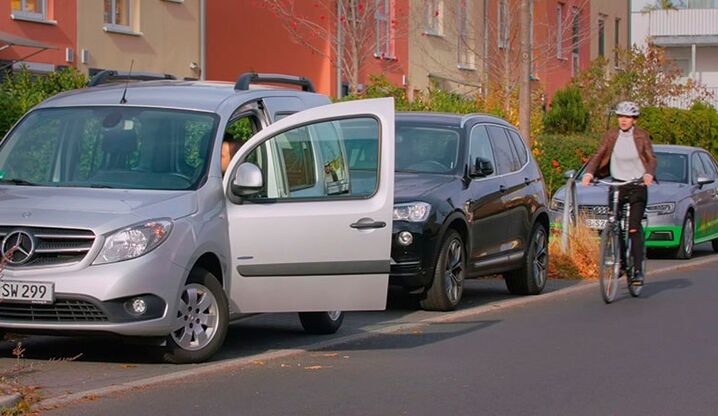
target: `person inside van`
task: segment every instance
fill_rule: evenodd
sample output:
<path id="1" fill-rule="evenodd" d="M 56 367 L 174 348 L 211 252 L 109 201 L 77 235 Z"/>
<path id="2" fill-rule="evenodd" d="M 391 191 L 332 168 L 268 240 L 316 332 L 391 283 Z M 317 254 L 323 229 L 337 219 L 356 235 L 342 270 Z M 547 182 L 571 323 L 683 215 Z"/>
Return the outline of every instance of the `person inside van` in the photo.
<path id="1" fill-rule="evenodd" d="M 221 167 L 223 176 L 226 171 L 232 158 L 243 143 L 238 140 L 236 140 L 232 134 L 228 132 L 225 132 L 223 139 L 221 151 Z"/>

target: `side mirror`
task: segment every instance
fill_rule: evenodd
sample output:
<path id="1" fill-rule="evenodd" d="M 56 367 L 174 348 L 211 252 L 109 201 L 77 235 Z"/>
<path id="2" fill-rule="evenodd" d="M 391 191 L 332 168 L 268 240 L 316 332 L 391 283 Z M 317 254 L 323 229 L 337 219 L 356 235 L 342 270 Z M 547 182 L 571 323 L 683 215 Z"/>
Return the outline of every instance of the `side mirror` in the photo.
<path id="1" fill-rule="evenodd" d="M 700 186 L 706 185 L 715 182 L 715 180 L 716 179 L 703 176 L 698 176 L 696 183 Z"/>
<path id="2" fill-rule="evenodd" d="M 235 195 L 240 196 L 247 196 L 255 194 L 263 189 L 263 178 L 261 169 L 253 163 L 245 162 L 240 165 L 236 171 L 234 178 L 231 185 L 231 192 Z"/>
<path id="3" fill-rule="evenodd" d="M 563 176 L 564 176 L 565 179 L 568 179 L 575 178 L 576 174 L 576 171 L 574 170 L 569 170 L 565 172 Z"/>
<path id="4" fill-rule="evenodd" d="M 475 177 L 485 177 L 490 175 L 494 173 L 494 170 L 492 162 L 486 159 L 480 157 L 477 157 L 474 164 L 471 168 L 470 172 L 470 176 Z"/>

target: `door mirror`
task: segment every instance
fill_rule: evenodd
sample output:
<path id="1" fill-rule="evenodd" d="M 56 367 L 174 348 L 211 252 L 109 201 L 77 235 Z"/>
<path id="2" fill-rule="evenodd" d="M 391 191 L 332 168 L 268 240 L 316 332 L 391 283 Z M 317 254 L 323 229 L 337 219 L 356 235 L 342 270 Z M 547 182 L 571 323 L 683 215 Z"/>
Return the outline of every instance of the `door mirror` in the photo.
<path id="1" fill-rule="evenodd" d="M 563 176 L 565 177 L 563 178 L 569 179 L 574 178 L 576 175 L 576 171 L 574 170 L 569 170 L 565 172 Z"/>
<path id="2" fill-rule="evenodd" d="M 231 189 L 232 193 L 238 196 L 247 196 L 255 194 L 263 189 L 263 178 L 261 169 L 256 165 L 249 162 L 245 162 L 240 165 L 236 171 L 235 176 L 231 185 Z"/>
<path id="3" fill-rule="evenodd" d="M 715 182 L 715 179 L 704 176 L 698 176 L 698 177 L 696 180 L 696 184 L 698 184 L 700 186 L 706 185 Z"/>
<path id="4" fill-rule="evenodd" d="M 475 177 L 485 177 L 490 175 L 494 173 L 493 165 L 491 161 L 481 157 L 477 157 L 474 164 L 471 169 L 470 176 Z"/>

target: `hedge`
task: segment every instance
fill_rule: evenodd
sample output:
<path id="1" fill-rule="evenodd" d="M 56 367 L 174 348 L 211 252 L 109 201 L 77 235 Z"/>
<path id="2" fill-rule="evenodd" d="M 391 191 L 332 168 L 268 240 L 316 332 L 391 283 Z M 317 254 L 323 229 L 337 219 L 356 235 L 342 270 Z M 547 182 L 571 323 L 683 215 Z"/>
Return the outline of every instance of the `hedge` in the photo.
<path id="1" fill-rule="evenodd" d="M 674 144 L 701 147 L 709 151 L 714 155 L 718 157 L 718 114 L 714 108 L 706 104 L 698 103 L 689 110 L 670 108 L 662 108 L 654 107 L 644 108 L 638 122 L 639 125 L 649 131 L 655 144 Z"/>
<path id="2" fill-rule="evenodd" d="M 600 135 L 594 134 L 574 134 L 570 135 L 548 134 L 541 134 L 534 142 L 532 151 L 544 176 L 545 181 L 548 191 L 552 194 L 565 183 L 564 173 L 569 170 L 578 170 L 596 150 L 600 141 Z"/>

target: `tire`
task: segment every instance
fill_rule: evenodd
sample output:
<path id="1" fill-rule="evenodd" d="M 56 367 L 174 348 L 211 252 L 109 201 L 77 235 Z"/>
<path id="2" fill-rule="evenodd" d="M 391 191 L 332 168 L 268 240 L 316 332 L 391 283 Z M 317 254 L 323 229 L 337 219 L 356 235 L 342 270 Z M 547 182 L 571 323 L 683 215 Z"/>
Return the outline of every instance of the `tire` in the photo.
<path id="1" fill-rule="evenodd" d="M 466 269 L 466 252 L 464 243 L 459 233 L 456 230 L 450 229 L 442 242 L 438 258 L 435 266 L 434 273 L 431 285 L 426 291 L 424 298 L 420 300 L 421 307 L 426 310 L 439 311 L 446 311 L 453 310 L 460 302 L 463 292 L 463 288 Z"/>
<path id="2" fill-rule="evenodd" d="M 504 274 L 507 288 L 511 294 L 518 295 L 536 295 L 541 293 L 545 287 L 547 278 L 548 262 L 548 233 L 545 227 L 540 224 L 536 224 L 533 229 L 530 237 L 528 250 L 524 260 L 523 266 L 518 270 Z"/>
<path id="3" fill-rule="evenodd" d="M 601 294 L 605 303 L 610 303 L 615 299 L 618 289 L 618 281 L 621 271 L 621 264 L 620 245 L 619 238 L 614 227 L 607 227 L 602 231 L 599 261 L 599 279 Z"/>
<path id="4" fill-rule="evenodd" d="M 714 251 L 718 253 L 718 239 L 715 239 L 711 241 L 712 247 Z"/>
<path id="5" fill-rule="evenodd" d="M 307 333 L 324 335 L 336 333 L 341 326 L 344 318 L 344 313 L 340 311 L 333 311 L 331 312 L 301 312 L 298 314 L 303 328 Z"/>
<path id="6" fill-rule="evenodd" d="M 679 246 L 674 253 L 674 257 L 678 259 L 689 259 L 692 257 L 694 244 L 693 241 L 695 229 L 693 216 L 690 212 L 687 213 L 683 223 L 683 226 L 681 236 L 681 241 Z"/>
<path id="7" fill-rule="evenodd" d="M 224 291 L 218 280 L 212 273 L 200 268 L 192 271 L 181 293 L 175 313 L 176 319 L 176 327 L 167 337 L 167 344 L 163 356 L 164 361 L 177 364 L 205 362 L 220 349 L 228 331 L 229 316 L 227 299 Z"/>

